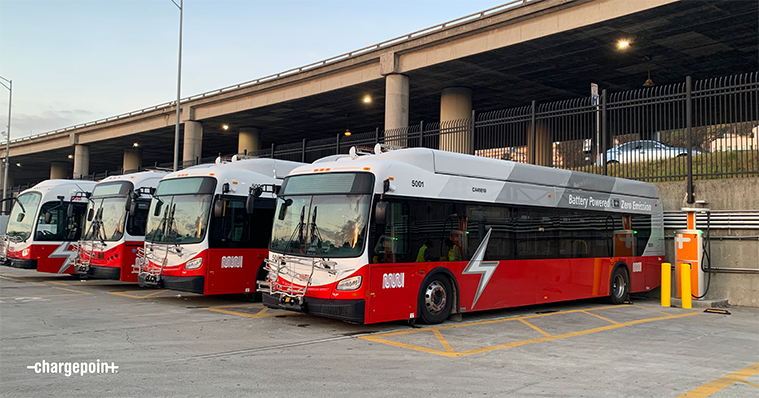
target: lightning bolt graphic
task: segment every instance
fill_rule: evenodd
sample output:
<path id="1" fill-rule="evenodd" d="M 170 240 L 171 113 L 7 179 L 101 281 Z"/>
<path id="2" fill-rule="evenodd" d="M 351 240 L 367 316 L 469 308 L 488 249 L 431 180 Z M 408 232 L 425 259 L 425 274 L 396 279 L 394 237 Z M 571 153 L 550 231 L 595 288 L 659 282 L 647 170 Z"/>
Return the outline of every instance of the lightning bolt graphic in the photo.
<path id="1" fill-rule="evenodd" d="M 72 242 L 63 242 L 59 247 L 47 257 L 52 258 L 65 258 L 65 259 L 58 273 L 61 274 L 68 268 L 73 265 L 76 259 L 77 253 L 75 247 L 73 250 L 69 250 L 70 246 L 72 246 Z"/>
<path id="2" fill-rule="evenodd" d="M 461 274 L 480 274 L 480 279 L 476 294 L 472 304 L 470 308 L 473 309 L 479 298 L 495 271 L 499 263 L 498 261 L 482 261 L 489 241 L 492 229 L 489 229 L 481 243 L 475 252 L 472 258 L 465 269 Z"/>

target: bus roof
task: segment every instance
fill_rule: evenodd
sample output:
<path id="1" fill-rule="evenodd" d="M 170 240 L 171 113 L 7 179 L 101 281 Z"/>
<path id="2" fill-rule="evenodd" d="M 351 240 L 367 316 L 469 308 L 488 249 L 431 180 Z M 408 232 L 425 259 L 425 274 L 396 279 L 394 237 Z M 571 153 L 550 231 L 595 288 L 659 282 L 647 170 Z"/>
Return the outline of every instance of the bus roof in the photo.
<path id="1" fill-rule="evenodd" d="M 59 196 L 64 196 L 66 201 L 68 200 L 77 193 L 91 192 L 96 184 L 95 181 L 81 180 L 53 179 L 43 181 L 30 188 L 23 191 L 19 194 L 19 196 L 29 192 L 37 192 L 43 195 L 42 201 L 46 201 L 55 199 Z M 78 200 L 86 200 L 86 198 L 82 198 Z"/>
<path id="2" fill-rule="evenodd" d="M 213 177 L 222 182 L 231 182 L 235 185 L 260 184 L 268 184 L 279 183 L 289 172 L 298 167 L 304 165 L 303 163 L 267 158 L 262 158 L 258 159 L 252 159 L 236 160 L 225 163 L 205 165 L 201 165 L 170 173 L 163 178 L 166 179 L 192 177 Z M 247 186 L 244 191 L 233 187 L 232 193 L 248 195 Z M 217 191 L 221 190 L 221 184 L 218 184 Z"/>
<path id="3" fill-rule="evenodd" d="M 133 183 L 135 189 L 138 189 L 142 187 L 155 187 L 161 179 L 167 175 L 167 172 L 157 171 L 142 171 L 144 172 L 139 172 L 122 175 L 106 177 L 98 183 L 103 183 L 119 181 L 128 181 Z"/>

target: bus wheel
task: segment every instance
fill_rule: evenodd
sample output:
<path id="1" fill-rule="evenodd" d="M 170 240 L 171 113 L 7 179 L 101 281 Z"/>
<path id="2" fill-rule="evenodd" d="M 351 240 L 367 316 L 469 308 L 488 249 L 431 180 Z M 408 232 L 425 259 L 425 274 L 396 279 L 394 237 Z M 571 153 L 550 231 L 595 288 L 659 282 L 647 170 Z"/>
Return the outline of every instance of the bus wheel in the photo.
<path id="1" fill-rule="evenodd" d="M 613 304 L 622 304 L 627 300 L 630 290 L 628 274 L 623 266 L 617 266 L 614 271 L 611 278 L 610 293 L 610 299 Z"/>
<path id="2" fill-rule="evenodd" d="M 420 290 L 419 305 L 419 313 L 423 321 L 428 324 L 438 324 L 446 320 L 450 313 L 453 301 L 452 288 L 450 283 L 446 277 L 441 274 L 437 274 L 429 278 L 426 283 L 423 283 Z"/>
<path id="3" fill-rule="evenodd" d="M 258 292 L 258 281 L 267 281 L 268 272 L 265 261 L 260 264 L 260 265 L 257 271 L 256 276 L 254 292 L 253 296 L 253 300 L 257 302 L 262 302 L 263 296 L 261 292 Z"/>

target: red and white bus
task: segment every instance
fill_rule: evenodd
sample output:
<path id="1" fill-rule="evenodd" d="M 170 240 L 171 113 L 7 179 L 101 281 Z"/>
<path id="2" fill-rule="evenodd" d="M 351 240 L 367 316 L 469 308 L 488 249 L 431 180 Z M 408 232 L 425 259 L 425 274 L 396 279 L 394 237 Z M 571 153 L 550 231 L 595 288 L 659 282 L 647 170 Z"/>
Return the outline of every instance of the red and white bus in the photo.
<path id="1" fill-rule="evenodd" d="M 248 213 L 246 203 L 251 186 L 278 186 L 286 174 L 303 163 L 271 159 L 235 160 L 229 162 L 218 159 L 216 164 L 196 166 L 169 174 L 160 181 L 149 209 L 144 249 L 139 252 L 136 269 L 140 286 L 159 287 L 208 295 L 223 294 L 254 293 L 257 276 L 265 277 L 262 265 L 268 254 L 268 245 L 275 205 L 273 189 L 261 195 L 252 214 Z"/>
<path id="2" fill-rule="evenodd" d="M 443 322 L 450 314 L 606 296 L 616 303 L 624 302 L 630 293 L 648 291 L 660 285 L 660 264 L 664 258 L 662 205 L 654 184 L 421 148 L 384 152 L 378 146 L 372 155 L 359 156 L 353 148 L 350 157 L 293 170 L 283 182 L 278 198 L 267 267 L 269 280 L 260 284 L 265 306 L 292 310 L 359 323 L 420 319 L 429 324 Z"/>
<path id="3" fill-rule="evenodd" d="M 102 180 L 94 187 L 87 210 L 83 236 L 78 242 L 75 270 L 79 276 L 133 282 L 137 282 L 137 274 L 133 272 L 137 251 L 143 247 L 148 212 L 153 193 L 159 182 L 168 173 L 153 171 L 147 171 L 125 175 L 108 177 Z"/>
<path id="4" fill-rule="evenodd" d="M 76 255 L 76 243 L 80 238 L 89 196 L 96 183 L 92 181 L 72 180 L 46 180 L 22 192 L 15 200 L 9 219 L 4 240 L 3 254 L 6 259 L 5 264 L 15 268 L 36 269 L 41 272 L 68 274 L 74 273 L 73 265 Z"/>

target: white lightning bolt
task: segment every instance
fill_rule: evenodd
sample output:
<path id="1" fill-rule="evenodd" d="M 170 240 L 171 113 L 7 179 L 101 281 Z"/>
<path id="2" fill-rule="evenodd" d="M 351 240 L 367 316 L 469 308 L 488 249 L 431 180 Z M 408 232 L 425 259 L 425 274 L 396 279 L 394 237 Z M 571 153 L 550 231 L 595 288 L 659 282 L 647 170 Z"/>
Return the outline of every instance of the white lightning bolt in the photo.
<path id="1" fill-rule="evenodd" d="M 470 308 L 473 309 L 479 298 L 495 271 L 499 263 L 498 261 L 482 261 L 489 241 L 492 230 L 492 228 L 490 228 L 465 269 L 461 274 L 480 274 L 481 276 L 475 297 Z"/>
<path id="2" fill-rule="evenodd" d="M 76 259 L 77 254 L 76 250 L 68 250 L 72 243 L 73 242 L 63 242 L 59 247 L 47 257 L 52 258 L 65 258 L 65 259 L 58 273 L 61 274 L 68 268 L 73 265 Z"/>

